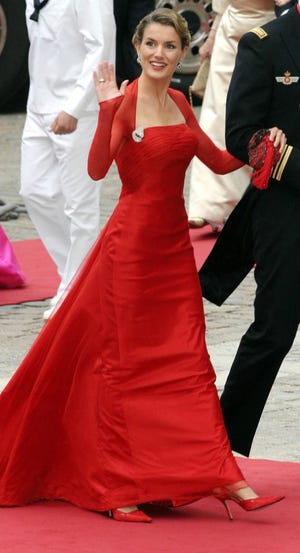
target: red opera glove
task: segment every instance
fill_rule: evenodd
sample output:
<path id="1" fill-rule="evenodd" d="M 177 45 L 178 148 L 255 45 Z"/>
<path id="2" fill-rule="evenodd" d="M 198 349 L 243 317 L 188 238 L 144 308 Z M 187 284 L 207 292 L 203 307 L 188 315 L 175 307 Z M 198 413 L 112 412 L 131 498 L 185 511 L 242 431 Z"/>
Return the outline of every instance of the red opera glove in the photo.
<path id="1" fill-rule="evenodd" d="M 267 189 L 272 170 L 280 158 L 279 146 L 275 148 L 273 143 L 269 137 L 270 131 L 266 129 L 258 131 L 252 135 L 248 146 L 249 164 L 254 170 L 252 175 L 251 182 L 254 186 L 260 189 Z"/>

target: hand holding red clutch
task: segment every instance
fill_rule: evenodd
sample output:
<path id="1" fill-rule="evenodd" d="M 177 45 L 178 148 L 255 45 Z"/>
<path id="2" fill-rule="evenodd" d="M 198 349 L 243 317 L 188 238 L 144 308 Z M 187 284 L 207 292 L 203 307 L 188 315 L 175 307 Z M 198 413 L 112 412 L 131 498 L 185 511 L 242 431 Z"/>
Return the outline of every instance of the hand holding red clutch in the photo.
<path id="1" fill-rule="evenodd" d="M 248 148 L 249 158 L 249 165 L 254 169 L 251 180 L 251 183 L 259 189 L 267 189 L 272 170 L 280 158 L 281 153 L 286 143 L 286 137 L 282 130 L 281 130 L 276 127 L 273 128 L 260 130 L 253 134 L 250 140 Z"/>

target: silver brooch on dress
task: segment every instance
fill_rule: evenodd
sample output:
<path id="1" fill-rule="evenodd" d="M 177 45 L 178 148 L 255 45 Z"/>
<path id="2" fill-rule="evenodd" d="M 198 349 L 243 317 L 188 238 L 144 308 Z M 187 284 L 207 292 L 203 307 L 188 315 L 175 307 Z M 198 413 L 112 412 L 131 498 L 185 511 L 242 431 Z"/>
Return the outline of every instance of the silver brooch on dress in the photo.
<path id="1" fill-rule="evenodd" d="M 144 131 L 143 127 L 137 127 L 132 133 L 132 137 L 135 142 L 141 142 L 144 137 Z"/>

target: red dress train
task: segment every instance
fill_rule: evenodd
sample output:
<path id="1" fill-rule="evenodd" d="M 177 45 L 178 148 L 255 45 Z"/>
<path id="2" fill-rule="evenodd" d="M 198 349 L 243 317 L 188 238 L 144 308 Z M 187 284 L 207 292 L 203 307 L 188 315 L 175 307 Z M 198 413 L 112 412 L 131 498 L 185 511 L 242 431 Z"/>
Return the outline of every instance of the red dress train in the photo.
<path id="1" fill-rule="evenodd" d="M 215 171 L 227 172 L 241 165 L 230 155 L 217 149 L 200 129 L 191 109 L 181 93 L 170 90 L 170 95 L 184 115 L 186 124 L 146 128 L 141 142 L 135 142 L 131 134 L 135 127 L 136 81 L 126 89 L 126 97 L 101 104 L 100 121 L 90 154 L 89 167 L 94 178 L 101 178 L 115 156 L 123 186 L 119 201 L 110 219 L 57 311 L 47 323 L 17 371 L 0 396 L 0 505 L 18 505 L 42 499 L 63 499 L 85 508 L 102 511 L 120 506 L 143 503 L 154 500 L 194 498 L 210 493 L 214 487 L 244 479 L 231 452 L 224 426 L 215 384 L 215 375 L 206 349 L 204 319 L 201 292 L 190 239 L 183 196 L 184 172 L 195 153 Z M 103 131 L 113 133 L 110 148 L 102 144 Z"/>

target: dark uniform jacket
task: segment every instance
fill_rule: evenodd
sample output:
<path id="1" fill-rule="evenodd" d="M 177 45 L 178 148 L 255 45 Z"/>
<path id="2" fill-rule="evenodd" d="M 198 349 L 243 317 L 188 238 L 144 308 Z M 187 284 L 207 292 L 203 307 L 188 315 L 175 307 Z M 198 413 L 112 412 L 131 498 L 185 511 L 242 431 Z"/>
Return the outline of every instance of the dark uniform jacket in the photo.
<path id="1" fill-rule="evenodd" d="M 249 140 L 256 131 L 276 126 L 284 131 L 287 137 L 287 144 L 273 172 L 268 187 L 290 187 L 298 202 L 300 198 L 300 15 L 295 6 L 287 14 L 275 19 L 262 27 L 254 29 L 240 38 L 236 63 L 228 93 L 226 120 L 226 143 L 229 151 L 247 164 Z M 266 191 L 257 189 L 251 184 L 229 218 L 214 247 L 199 273 L 203 294 L 211 302 L 221 305 L 243 279 L 256 262 L 253 244 L 253 229 L 257 202 Z"/>
<path id="2" fill-rule="evenodd" d="M 283 184 L 295 186 L 300 189 L 300 16 L 297 12 L 297 8 L 293 8 L 285 15 L 270 22 L 261 28 L 254 29 L 240 38 L 237 61 L 229 89 L 227 101 L 226 145 L 229 151 L 248 164 L 248 144 L 253 133 L 260 129 L 276 126 L 284 131 L 287 137 L 287 145 L 273 174 L 274 178 Z"/>

